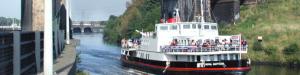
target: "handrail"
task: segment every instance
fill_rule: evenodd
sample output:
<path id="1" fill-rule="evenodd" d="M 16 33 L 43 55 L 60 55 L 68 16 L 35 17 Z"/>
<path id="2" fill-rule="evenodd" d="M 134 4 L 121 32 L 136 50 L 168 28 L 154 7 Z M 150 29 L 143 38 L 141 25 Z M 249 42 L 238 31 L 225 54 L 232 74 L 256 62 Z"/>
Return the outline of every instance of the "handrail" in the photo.
<path id="1" fill-rule="evenodd" d="M 223 47 L 225 46 L 221 47 L 223 46 L 208 47 L 204 47 L 190 46 L 167 46 L 161 47 L 161 51 L 164 52 L 212 52 L 227 51 L 246 51 L 247 53 L 248 48 L 247 50 L 247 46 L 243 46 L 242 48 L 238 45 L 239 46 L 235 46 Z"/>
<path id="2" fill-rule="evenodd" d="M 39 63 L 39 66 L 35 63 L 41 62 L 43 61 L 42 58 L 43 44 L 43 32 L 24 32 L 16 31 L 12 31 L 10 32 L 0 32 L 0 65 L 8 65 L 6 66 L 20 65 L 21 67 L 20 69 L 23 71 L 28 71 L 27 67 L 31 68 L 30 64 L 36 64 L 37 66 L 33 68 L 36 68 L 42 66 Z M 56 42 L 53 43 L 58 44 L 54 46 L 56 51 L 62 51 L 64 43 L 64 31 L 62 30 L 59 31 L 61 32 L 55 33 L 52 34 L 57 36 L 53 38 L 57 40 Z M 1 63 L 1 61 L 20 61 L 20 63 L 18 64 L 14 64 L 13 62 Z M 57 55 L 58 56 L 61 52 L 57 52 L 56 56 Z M 13 55 L 17 55 L 21 57 L 16 57 Z M 3 73 L 1 69 L 0 71 L 1 71 L 0 73 Z M 18 51 L 19 52 L 14 52 L 14 51 Z M 21 48 L 16 48 L 19 47 Z"/>

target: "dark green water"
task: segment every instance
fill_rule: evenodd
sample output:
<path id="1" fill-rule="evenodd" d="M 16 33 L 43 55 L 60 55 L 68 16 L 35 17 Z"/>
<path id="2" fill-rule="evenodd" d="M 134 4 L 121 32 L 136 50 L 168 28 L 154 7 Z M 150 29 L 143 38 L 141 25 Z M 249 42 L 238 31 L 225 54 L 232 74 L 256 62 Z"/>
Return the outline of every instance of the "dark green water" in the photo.
<path id="1" fill-rule="evenodd" d="M 246 75 L 300 75 L 300 68 L 296 68 L 282 67 L 278 66 L 264 65 L 252 65 L 251 68 L 252 68 L 251 71 Z"/>
<path id="2" fill-rule="evenodd" d="M 77 48 L 77 51 L 80 52 L 79 56 L 81 62 L 77 64 L 78 69 L 83 70 L 91 75 L 150 75 L 154 73 L 148 73 L 142 70 L 125 67 L 121 66 L 121 61 L 119 60 L 120 56 L 120 47 L 113 45 L 104 44 L 102 39 L 103 35 L 101 34 L 80 34 L 78 35 L 74 35 L 74 38 L 79 39 L 81 43 L 80 44 Z M 252 69 L 245 75 L 300 75 L 300 69 L 290 68 L 286 67 L 262 65 L 252 65 L 251 67 Z M 227 74 L 218 73 L 216 74 L 208 74 L 211 75 L 229 75 Z M 240 74 L 228 74 L 231 75 L 242 75 Z M 183 74 L 186 75 L 188 74 Z"/>

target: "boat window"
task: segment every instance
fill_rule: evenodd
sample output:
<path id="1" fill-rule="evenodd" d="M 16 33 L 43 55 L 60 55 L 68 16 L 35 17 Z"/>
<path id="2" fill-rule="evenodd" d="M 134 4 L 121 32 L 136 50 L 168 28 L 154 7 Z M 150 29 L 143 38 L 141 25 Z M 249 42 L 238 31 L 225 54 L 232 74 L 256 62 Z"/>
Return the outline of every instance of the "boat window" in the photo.
<path id="1" fill-rule="evenodd" d="M 189 62 L 190 60 L 190 56 L 188 54 L 187 59 Z"/>
<path id="2" fill-rule="evenodd" d="M 213 55 L 210 55 L 209 57 L 211 61 L 214 61 L 215 60 Z"/>
<path id="3" fill-rule="evenodd" d="M 192 61 L 195 61 L 195 56 L 192 56 Z"/>
<path id="4" fill-rule="evenodd" d="M 160 26 L 160 30 L 168 30 L 168 26 Z"/>
<path id="5" fill-rule="evenodd" d="M 221 60 L 221 55 L 217 55 L 217 60 Z"/>
<path id="6" fill-rule="evenodd" d="M 176 25 L 172 25 L 170 29 L 173 30 L 177 30 L 177 26 Z"/>
<path id="7" fill-rule="evenodd" d="M 198 29 L 201 29 L 201 24 L 198 24 Z"/>
<path id="8" fill-rule="evenodd" d="M 192 29 L 196 29 L 196 24 L 193 24 L 192 27 Z"/>
<path id="9" fill-rule="evenodd" d="M 211 26 L 212 31 L 213 30 L 216 30 L 217 28 L 217 26 Z"/>
<path id="10" fill-rule="evenodd" d="M 200 61 L 201 59 L 201 57 L 199 56 L 197 56 L 197 61 Z"/>
<path id="11" fill-rule="evenodd" d="M 229 60 L 227 57 L 226 53 L 224 56 L 224 60 Z"/>
<path id="12" fill-rule="evenodd" d="M 204 28 L 205 29 L 209 29 L 209 25 L 205 25 Z"/>
<path id="13" fill-rule="evenodd" d="M 190 25 L 183 25 L 183 29 L 190 29 Z"/>

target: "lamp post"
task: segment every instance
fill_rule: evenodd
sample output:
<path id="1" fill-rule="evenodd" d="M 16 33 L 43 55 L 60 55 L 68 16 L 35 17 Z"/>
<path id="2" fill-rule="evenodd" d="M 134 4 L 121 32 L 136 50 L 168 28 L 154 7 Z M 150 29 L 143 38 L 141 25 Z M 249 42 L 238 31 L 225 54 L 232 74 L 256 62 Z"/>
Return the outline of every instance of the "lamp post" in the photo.
<path id="1" fill-rule="evenodd" d="M 45 7 L 44 12 L 44 54 L 43 52 L 44 58 L 44 63 L 43 61 L 44 67 L 44 75 L 53 75 L 53 48 L 53 28 L 52 30 L 53 22 L 52 24 L 53 19 L 52 2 L 54 1 L 50 0 L 44 0 Z"/>
<path id="2" fill-rule="evenodd" d="M 70 17 L 69 18 L 70 13 L 69 10 L 70 12 L 69 6 L 70 8 L 69 4 L 69 0 L 65 0 L 66 16 L 66 44 L 70 44 L 70 28 L 69 19 Z"/>

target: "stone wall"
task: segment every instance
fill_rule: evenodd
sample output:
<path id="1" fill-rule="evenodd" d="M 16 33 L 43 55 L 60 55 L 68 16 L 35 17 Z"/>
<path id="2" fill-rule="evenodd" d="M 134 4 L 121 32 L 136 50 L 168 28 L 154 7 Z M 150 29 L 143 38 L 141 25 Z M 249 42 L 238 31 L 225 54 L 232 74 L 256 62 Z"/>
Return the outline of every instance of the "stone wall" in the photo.
<path id="1" fill-rule="evenodd" d="M 33 18 L 32 23 L 32 27 L 33 25 L 32 31 L 43 31 L 44 29 L 44 0 L 33 0 L 32 11 L 32 18 L 33 16 L 32 20 Z"/>
<path id="2" fill-rule="evenodd" d="M 236 20 L 239 19 L 239 15 L 240 1 L 238 0 L 203 0 L 203 9 L 204 15 L 203 15 L 206 22 L 210 22 L 227 23 L 232 23 Z M 201 16 L 201 0 L 162 0 L 161 2 L 162 6 L 161 11 L 162 16 L 160 17 L 163 19 L 167 19 L 173 16 L 174 18 L 174 15 L 175 9 L 179 9 L 180 20 L 184 22 L 196 21 L 200 21 L 199 18 Z M 247 1 L 249 0 L 244 0 Z"/>
<path id="3" fill-rule="evenodd" d="M 22 0 L 22 19 L 21 17 L 22 22 L 21 23 L 22 31 L 43 31 L 44 29 L 44 0 Z M 58 13 L 60 10 L 62 6 L 63 4 L 64 6 L 65 0 L 53 0 L 53 18 L 57 18 L 57 16 L 61 16 Z"/>
<path id="4" fill-rule="evenodd" d="M 213 0 L 212 3 L 212 11 L 211 9 L 213 17 L 212 18 L 217 22 L 220 24 L 224 24 L 233 23 L 237 20 L 239 19 L 240 13 L 239 15 L 240 11 L 240 1 L 238 0 Z"/>

